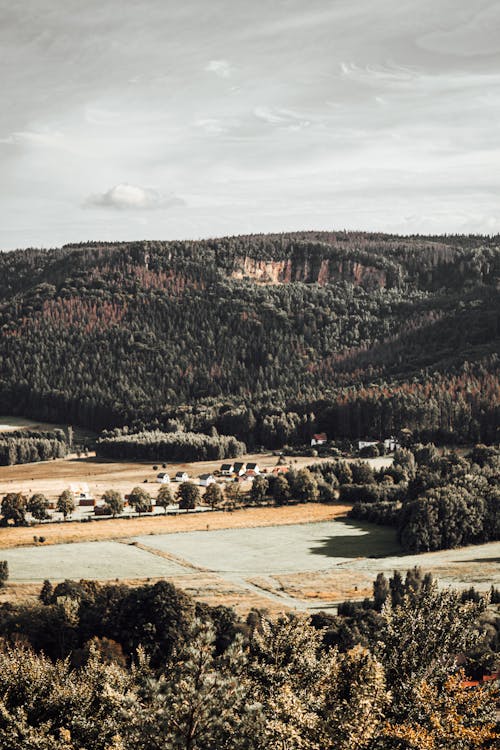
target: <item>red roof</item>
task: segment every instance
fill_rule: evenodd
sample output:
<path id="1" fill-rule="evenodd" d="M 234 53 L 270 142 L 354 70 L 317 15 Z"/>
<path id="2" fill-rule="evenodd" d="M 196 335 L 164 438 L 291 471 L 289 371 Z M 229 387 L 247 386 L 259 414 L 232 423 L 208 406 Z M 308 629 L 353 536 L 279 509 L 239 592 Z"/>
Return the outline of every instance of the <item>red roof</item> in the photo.
<path id="1" fill-rule="evenodd" d="M 314 434 L 313 437 L 316 440 L 322 440 L 326 441 L 327 440 L 327 436 L 326 433 L 320 433 L 318 434 Z"/>

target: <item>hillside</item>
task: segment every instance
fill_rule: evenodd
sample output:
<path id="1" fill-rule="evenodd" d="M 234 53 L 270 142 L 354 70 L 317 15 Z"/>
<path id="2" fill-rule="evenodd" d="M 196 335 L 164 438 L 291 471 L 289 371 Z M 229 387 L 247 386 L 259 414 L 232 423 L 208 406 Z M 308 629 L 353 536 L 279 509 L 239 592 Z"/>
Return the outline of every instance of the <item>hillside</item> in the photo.
<path id="1" fill-rule="evenodd" d="M 192 242 L 89 243 L 46 251 L 32 249 L 0 254 L 0 411 L 56 421 L 67 421 L 93 429 L 135 424 L 172 426 L 175 419 L 188 429 L 207 430 L 214 426 L 223 432 L 270 445 L 307 438 L 317 428 L 339 437 L 380 436 L 406 426 L 422 436 L 463 440 L 494 440 L 499 420 L 498 354 L 500 350 L 500 237 L 408 237 L 355 233 L 308 233 L 248 236 Z"/>

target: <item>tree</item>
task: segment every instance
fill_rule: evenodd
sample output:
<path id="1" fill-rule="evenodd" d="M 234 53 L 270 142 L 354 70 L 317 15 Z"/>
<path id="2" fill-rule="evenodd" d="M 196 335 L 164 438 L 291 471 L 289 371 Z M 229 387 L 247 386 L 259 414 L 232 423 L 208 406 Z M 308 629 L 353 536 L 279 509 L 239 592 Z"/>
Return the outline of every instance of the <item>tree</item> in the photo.
<path id="1" fill-rule="evenodd" d="M 58 498 L 56 506 L 56 510 L 62 514 L 65 520 L 76 508 L 75 501 L 73 493 L 69 490 L 64 490 Z"/>
<path id="2" fill-rule="evenodd" d="M 199 487 L 192 482 L 182 482 L 177 491 L 177 497 L 179 508 L 187 511 L 195 508 L 201 501 L 201 496 Z"/>
<path id="3" fill-rule="evenodd" d="M 263 618 L 253 632 L 250 642 L 249 672 L 254 684 L 253 693 L 262 705 L 265 720 L 263 747 L 297 750 L 308 747 L 312 750 L 349 750 L 367 748 L 372 739 L 378 736 L 384 717 L 384 710 L 388 702 L 383 667 L 372 654 L 359 646 L 345 654 L 339 655 L 336 649 L 323 649 L 321 630 L 314 629 L 307 618 L 290 615 L 274 619 Z"/>
<path id="4" fill-rule="evenodd" d="M 314 502 L 318 500 L 319 494 L 318 483 L 316 478 L 307 468 L 298 470 L 294 478 L 293 487 L 294 496 L 301 502 Z"/>
<path id="5" fill-rule="evenodd" d="M 409 721 L 395 721 L 384 730 L 384 737 L 405 741 L 405 746 L 417 750 L 467 750 L 491 748 L 495 747 L 494 741 L 500 738 L 495 729 L 495 713 L 491 694 L 485 686 L 472 689 L 464 687 L 465 673 L 461 670 L 447 678 L 441 687 L 422 678 L 414 692 L 415 700 L 418 711 Z"/>
<path id="6" fill-rule="evenodd" d="M 134 690 L 130 674 L 116 666 L 103 664 L 96 653 L 92 652 L 85 666 L 77 670 L 72 668 L 68 660 L 53 662 L 46 656 L 25 648 L 16 646 L 7 646 L 0 651 L 0 692 L 2 699 L 0 742 L 2 749 L 32 748 L 38 750 L 73 750 L 80 747 L 89 750 L 119 750 L 124 747 L 119 740 L 123 724 L 122 709 L 126 696 L 132 698 Z"/>
<path id="7" fill-rule="evenodd" d="M 265 501 L 269 488 L 269 484 L 268 480 L 265 476 L 261 475 L 257 475 L 254 480 L 250 491 L 250 495 L 252 502 L 257 503 L 261 503 Z"/>
<path id="8" fill-rule="evenodd" d="M 367 462 L 363 461 L 354 462 L 350 465 L 353 484 L 371 484 L 375 481 L 373 471 L 371 467 Z"/>
<path id="9" fill-rule="evenodd" d="M 132 490 L 128 497 L 129 505 L 140 515 L 141 513 L 148 512 L 152 505 L 151 497 L 149 493 L 140 486 L 135 486 Z"/>
<path id="10" fill-rule="evenodd" d="M 107 507 L 108 506 L 112 514 L 113 518 L 122 513 L 124 506 L 124 501 L 122 496 L 120 492 L 113 489 L 109 489 L 102 494 L 102 499 Z"/>
<path id="11" fill-rule="evenodd" d="M 353 476 L 352 471 L 350 466 L 347 462 L 343 461 L 339 461 L 336 466 L 335 472 L 339 483 L 338 485 L 351 484 L 353 480 Z"/>
<path id="12" fill-rule="evenodd" d="M 246 661 L 240 636 L 229 646 L 222 657 L 215 657 L 215 635 L 211 625 L 194 620 L 185 644 L 178 651 L 168 669 L 155 679 L 142 658 L 138 674 L 141 688 L 138 700 L 128 700 L 128 714 L 126 719 L 127 747 L 131 750 L 156 750 L 160 748 L 182 748 L 186 750 L 199 750 L 228 749 L 237 746 L 246 750 L 258 750 L 262 747 L 260 743 L 261 711 L 251 692 L 251 686 L 245 674 Z"/>
<path id="13" fill-rule="evenodd" d="M 44 605 L 48 605 L 52 603 L 53 587 L 49 579 L 45 579 L 42 586 L 41 591 L 40 589 L 39 599 Z"/>
<path id="14" fill-rule="evenodd" d="M 373 585 L 374 607 L 379 613 L 382 609 L 382 608 L 389 596 L 390 592 L 389 582 L 383 573 L 379 573 L 376 578 Z"/>
<path id="15" fill-rule="evenodd" d="M 219 485 L 215 483 L 211 483 L 206 489 L 203 499 L 205 503 L 209 505 L 213 509 L 222 502 L 223 498 L 223 494 L 221 489 Z"/>
<path id="16" fill-rule="evenodd" d="M 287 479 L 282 475 L 278 475 L 274 481 L 273 490 L 273 495 L 275 502 L 279 505 L 284 505 L 288 503 L 291 498 L 291 492 L 289 483 Z"/>
<path id="17" fill-rule="evenodd" d="M 8 580 L 9 574 L 8 562 L 6 561 L 0 561 L 0 588 L 4 587 L 6 581 Z"/>
<path id="18" fill-rule="evenodd" d="M 46 520 L 50 518 L 50 515 L 47 511 L 50 503 L 43 493 L 35 493 L 29 498 L 27 505 L 27 509 L 36 520 Z"/>
<path id="19" fill-rule="evenodd" d="M 174 499 L 171 488 L 168 484 L 165 484 L 160 487 L 156 499 L 156 505 L 159 507 L 163 507 L 165 515 L 168 507 L 174 504 Z"/>
<path id="20" fill-rule="evenodd" d="M 9 493 L 3 497 L 1 506 L 2 514 L 2 524 L 5 525 L 12 521 L 13 525 L 17 526 L 25 524 L 25 518 L 27 506 L 27 498 L 21 493 Z"/>
<path id="21" fill-rule="evenodd" d="M 418 702 L 416 694 L 422 681 L 439 686 L 444 683 L 455 666 L 457 655 L 470 652 L 476 648 L 481 636 L 477 627 L 478 616 L 486 609 L 486 601 L 462 603 L 460 593 L 452 591 L 439 591 L 435 582 L 428 588 L 422 588 L 419 593 L 405 594 L 400 605 L 394 607 L 387 603 L 383 613 L 384 625 L 375 651 L 385 668 L 387 680 L 393 695 L 391 714 L 398 722 L 404 717 L 413 718 L 418 712 Z"/>
<path id="22" fill-rule="evenodd" d="M 237 482 L 229 482 L 225 484 L 224 492 L 224 496 L 226 504 L 226 507 L 231 508 L 237 507 L 241 500 L 241 485 Z"/>

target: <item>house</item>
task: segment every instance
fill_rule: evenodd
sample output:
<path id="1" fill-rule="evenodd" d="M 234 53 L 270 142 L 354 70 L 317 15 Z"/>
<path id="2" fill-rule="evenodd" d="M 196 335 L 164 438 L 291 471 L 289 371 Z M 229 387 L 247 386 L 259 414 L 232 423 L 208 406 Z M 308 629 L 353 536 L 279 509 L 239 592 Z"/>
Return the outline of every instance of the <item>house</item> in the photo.
<path id="1" fill-rule="evenodd" d="M 384 449 L 388 452 L 392 452 L 400 448 L 401 447 L 398 441 L 393 437 L 389 438 L 384 440 Z"/>
<path id="2" fill-rule="evenodd" d="M 284 466 L 277 466 L 272 469 L 272 474 L 274 475 L 285 474 L 289 471 L 288 467 Z"/>
<path id="3" fill-rule="evenodd" d="M 246 463 L 239 462 L 235 462 L 233 466 L 233 472 L 238 476 L 242 476 L 245 474 L 247 466 Z"/>
<path id="4" fill-rule="evenodd" d="M 222 464 L 220 472 L 223 476 L 230 476 L 234 473 L 234 468 L 233 464 L 231 464 L 225 463 L 227 464 Z"/>
<path id="5" fill-rule="evenodd" d="M 255 470 L 250 469 L 249 471 L 248 469 L 244 476 L 245 479 L 252 481 L 255 479 L 258 474 Z"/>
<path id="6" fill-rule="evenodd" d="M 170 483 L 170 476 L 165 472 L 161 472 L 158 474 L 156 479 L 157 483 L 166 484 Z"/>
<path id="7" fill-rule="evenodd" d="M 246 466 L 246 473 L 252 472 L 252 475 L 256 475 L 260 474 L 260 469 L 257 463 L 247 463 Z"/>
<path id="8" fill-rule="evenodd" d="M 372 441 L 374 440 L 369 441 L 363 440 L 359 440 L 358 443 L 358 449 L 360 450 L 367 447 L 376 446 L 378 445 L 378 441 Z"/>
<path id="9" fill-rule="evenodd" d="M 212 474 L 204 474 L 199 476 L 199 485 L 202 486 L 207 487 L 211 484 L 215 483 L 216 481 Z"/>
<path id="10" fill-rule="evenodd" d="M 322 445 L 323 445 L 327 443 L 327 437 L 326 433 L 316 433 L 318 434 L 314 434 L 311 440 L 311 446 Z"/>
<path id="11" fill-rule="evenodd" d="M 174 481 L 177 482 L 185 482 L 189 480 L 189 477 L 186 471 L 178 471 L 175 475 Z"/>

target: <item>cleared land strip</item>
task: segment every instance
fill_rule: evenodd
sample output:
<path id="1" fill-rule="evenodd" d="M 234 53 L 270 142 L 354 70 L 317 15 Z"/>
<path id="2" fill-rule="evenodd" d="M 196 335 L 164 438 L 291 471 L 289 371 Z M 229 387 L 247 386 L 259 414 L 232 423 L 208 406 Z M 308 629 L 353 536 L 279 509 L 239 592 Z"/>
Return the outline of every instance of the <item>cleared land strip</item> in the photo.
<path id="1" fill-rule="evenodd" d="M 121 540 L 121 543 L 136 547 L 144 551 L 170 561 L 174 562 L 179 565 L 195 571 L 207 572 L 211 572 L 209 569 L 195 564 L 174 554 L 151 547 L 137 541 L 129 541 Z"/>
<path id="2" fill-rule="evenodd" d="M 201 531 L 237 528 L 247 528 L 309 523 L 331 520 L 345 515 L 351 506 L 310 503 L 283 507 L 265 507 L 247 508 L 231 512 L 209 511 L 202 514 L 189 514 L 174 516 L 146 516 L 129 519 L 109 519 L 87 523 L 71 522 L 23 527 L 8 527 L 0 528 L 0 549 L 5 549 L 34 545 L 34 535 L 42 535 L 46 538 L 42 546 L 75 542 L 117 540 L 137 536 L 174 533 L 190 531 Z"/>

